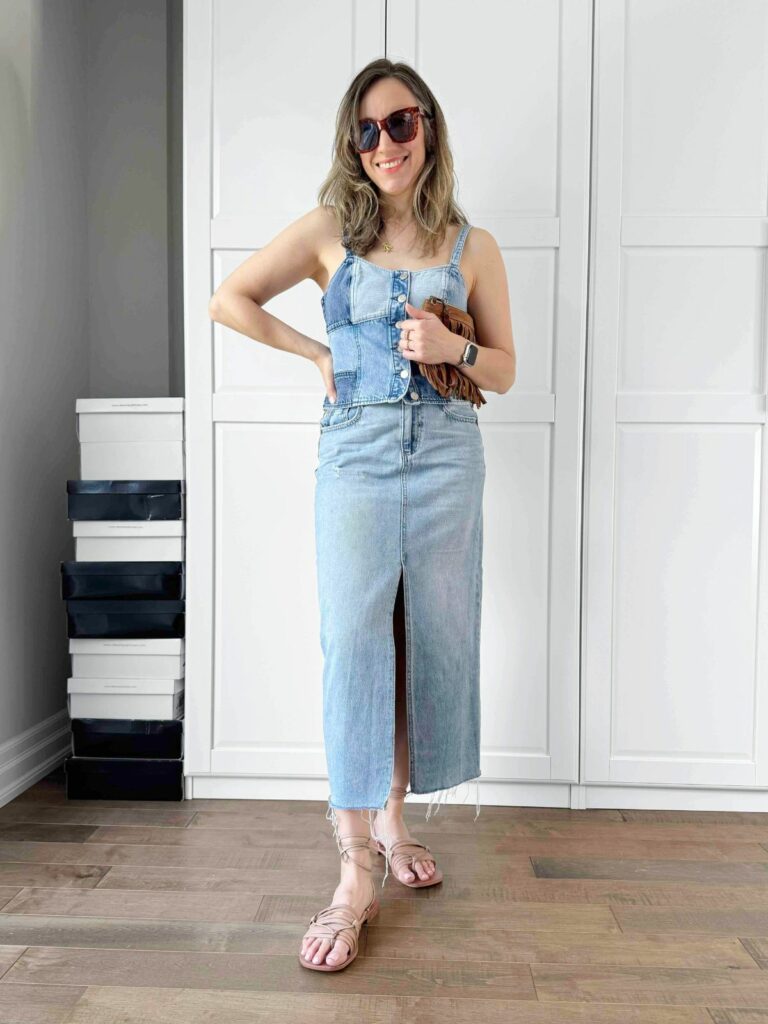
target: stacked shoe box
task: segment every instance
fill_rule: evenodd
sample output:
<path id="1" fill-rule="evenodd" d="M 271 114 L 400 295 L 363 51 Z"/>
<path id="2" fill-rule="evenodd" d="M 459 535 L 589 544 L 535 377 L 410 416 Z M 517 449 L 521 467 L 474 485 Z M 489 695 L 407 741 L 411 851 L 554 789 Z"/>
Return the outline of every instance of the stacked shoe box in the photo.
<path id="1" fill-rule="evenodd" d="M 67 686 L 72 732 L 72 754 L 65 762 L 68 798 L 183 800 L 183 718 L 185 647 L 185 581 L 184 560 L 185 492 L 183 398 L 136 399 L 79 399 L 76 405 L 78 438 L 80 442 L 80 479 L 67 481 L 67 514 L 73 525 L 75 560 L 61 563 L 62 598 L 66 601 L 71 673 Z"/>

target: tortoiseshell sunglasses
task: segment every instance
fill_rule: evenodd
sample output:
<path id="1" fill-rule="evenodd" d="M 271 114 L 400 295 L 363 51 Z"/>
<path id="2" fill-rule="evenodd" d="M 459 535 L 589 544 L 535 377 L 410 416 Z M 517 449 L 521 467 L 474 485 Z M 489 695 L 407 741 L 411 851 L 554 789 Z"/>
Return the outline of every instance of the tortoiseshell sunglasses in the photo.
<path id="1" fill-rule="evenodd" d="M 433 116 L 422 111 L 418 106 L 413 106 L 394 111 L 385 118 L 381 120 L 366 118 L 358 121 L 358 132 L 355 144 L 358 153 L 366 153 L 375 149 L 379 143 L 381 129 L 384 127 L 393 142 L 398 143 L 411 142 L 417 135 L 419 116 L 429 118 Z"/>

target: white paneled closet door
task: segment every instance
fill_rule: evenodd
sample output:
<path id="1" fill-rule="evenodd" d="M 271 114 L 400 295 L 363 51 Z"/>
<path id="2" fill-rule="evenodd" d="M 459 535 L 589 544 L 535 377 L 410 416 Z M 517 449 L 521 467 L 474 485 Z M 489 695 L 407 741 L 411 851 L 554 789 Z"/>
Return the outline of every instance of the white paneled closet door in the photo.
<path id="1" fill-rule="evenodd" d="M 585 782 L 642 786 L 755 787 L 768 785 L 768 693 L 766 689 L 766 450 L 766 273 L 768 150 L 768 5 L 758 0 L 736 4 L 598 0 L 596 7 L 594 250 L 588 403 L 585 568 Z"/>
<path id="2" fill-rule="evenodd" d="M 238 265 L 291 222 L 316 206 L 316 192 L 329 167 L 336 108 L 355 68 L 383 52 L 385 2 L 289 0 L 278 5 L 239 0 L 185 0 L 185 176 L 188 456 L 186 774 L 196 780 L 188 795 L 325 797 L 326 768 L 322 732 L 322 668 L 315 568 L 313 496 L 318 427 L 324 392 L 318 369 L 306 359 L 275 350 L 209 320 L 207 303 L 216 286 Z M 317 283 L 308 280 L 271 301 L 265 308 L 311 338 L 326 338 Z"/>
<path id="3" fill-rule="evenodd" d="M 316 591 L 313 509 L 314 470 L 323 388 L 315 366 L 209 322 L 207 303 L 219 281 L 290 222 L 312 208 L 330 160 L 336 108 L 352 77 L 366 62 L 382 54 L 414 64 L 432 86 L 448 119 L 459 185 L 458 199 L 473 223 L 494 233 L 507 263 L 518 364 L 517 384 L 503 397 L 490 393 L 481 414 L 487 461 L 484 568 L 481 801 L 568 804 L 570 783 L 578 782 L 580 494 L 587 261 L 592 14 L 590 0 L 482 1 L 472 9 L 454 0 L 254 4 L 246 0 L 185 0 L 185 184 L 188 444 L 186 760 L 187 795 L 326 798 L 327 784 L 322 735 L 322 669 Z M 308 281 L 271 301 L 266 308 L 310 336 L 325 340 L 317 284 Z"/>
<path id="4" fill-rule="evenodd" d="M 480 416 L 486 452 L 484 590 L 481 661 L 482 751 L 481 796 L 500 803 L 570 804 L 569 783 L 578 783 L 580 527 L 583 376 L 587 282 L 592 13 L 590 1 L 483 0 L 470 6 L 463 0 L 387 0 L 387 57 L 411 63 L 432 87 L 447 117 L 459 184 L 458 199 L 472 223 L 491 231 L 501 248 L 507 268 L 518 368 L 515 386 L 502 397 L 489 392 Z"/>

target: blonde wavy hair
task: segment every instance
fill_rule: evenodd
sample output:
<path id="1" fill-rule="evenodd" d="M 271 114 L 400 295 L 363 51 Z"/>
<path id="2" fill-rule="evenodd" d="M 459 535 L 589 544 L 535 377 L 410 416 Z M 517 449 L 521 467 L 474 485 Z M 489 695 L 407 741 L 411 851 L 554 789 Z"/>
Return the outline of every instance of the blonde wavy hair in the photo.
<path id="1" fill-rule="evenodd" d="M 340 234 L 348 248 L 363 258 L 383 235 L 384 222 L 379 203 L 379 191 L 364 171 L 354 143 L 362 98 L 369 87 L 382 78 L 392 77 L 402 81 L 415 96 L 420 109 L 432 117 L 419 119 L 419 129 L 425 132 L 425 162 L 414 187 L 413 206 L 417 243 L 424 255 L 433 256 L 444 243 L 447 225 L 470 223 L 454 197 L 455 172 L 444 115 L 434 95 L 419 74 L 408 64 L 380 58 L 369 63 L 357 73 L 342 99 L 337 113 L 332 167 L 318 192 L 318 203 L 334 209 Z"/>

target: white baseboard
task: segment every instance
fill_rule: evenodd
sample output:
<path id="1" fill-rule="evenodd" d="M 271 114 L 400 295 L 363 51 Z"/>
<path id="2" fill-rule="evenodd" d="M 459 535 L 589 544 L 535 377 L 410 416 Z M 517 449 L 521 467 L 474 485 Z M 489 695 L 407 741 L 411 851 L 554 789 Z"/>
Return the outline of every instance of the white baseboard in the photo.
<path id="1" fill-rule="evenodd" d="M 479 779 L 479 797 L 481 812 L 484 806 L 516 806 L 561 807 L 575 809 L 601 808 L 751 811 L 768 811 L 768 790 L 731 788 L 586 784 L 575 784 L 559 782 L 501 782 Z M 326 779 L 286 778 L 255 776 L 218 776 L 197 774 L 185 776 L 185 798 L 258 800 L 315 800 L 327 803 L 329 786 Z M 475 783 L 459 786 L 454 797 L 445 801 L 445 805 L 466 805 L 475 809 Z M 408 794 L 408 805 L 429 803 L 429 796 Z"/>
<path id="2" fill-rule="evenodd" d="M 571 788 L 571 809 L 612 808 L 666 810 L 761 812 L 768 811 L 768 789 L 757 789 L 699 786 L 658 786 L 587 784 L 573 784 Z"/>
<path id="3" fill-rule="evenodd" d="M 71 751 L 71 724 L 68 712 L 65 708 L 22 733 L 0 744 L 0 808 L 8 803 L 57 767 Z"/>

